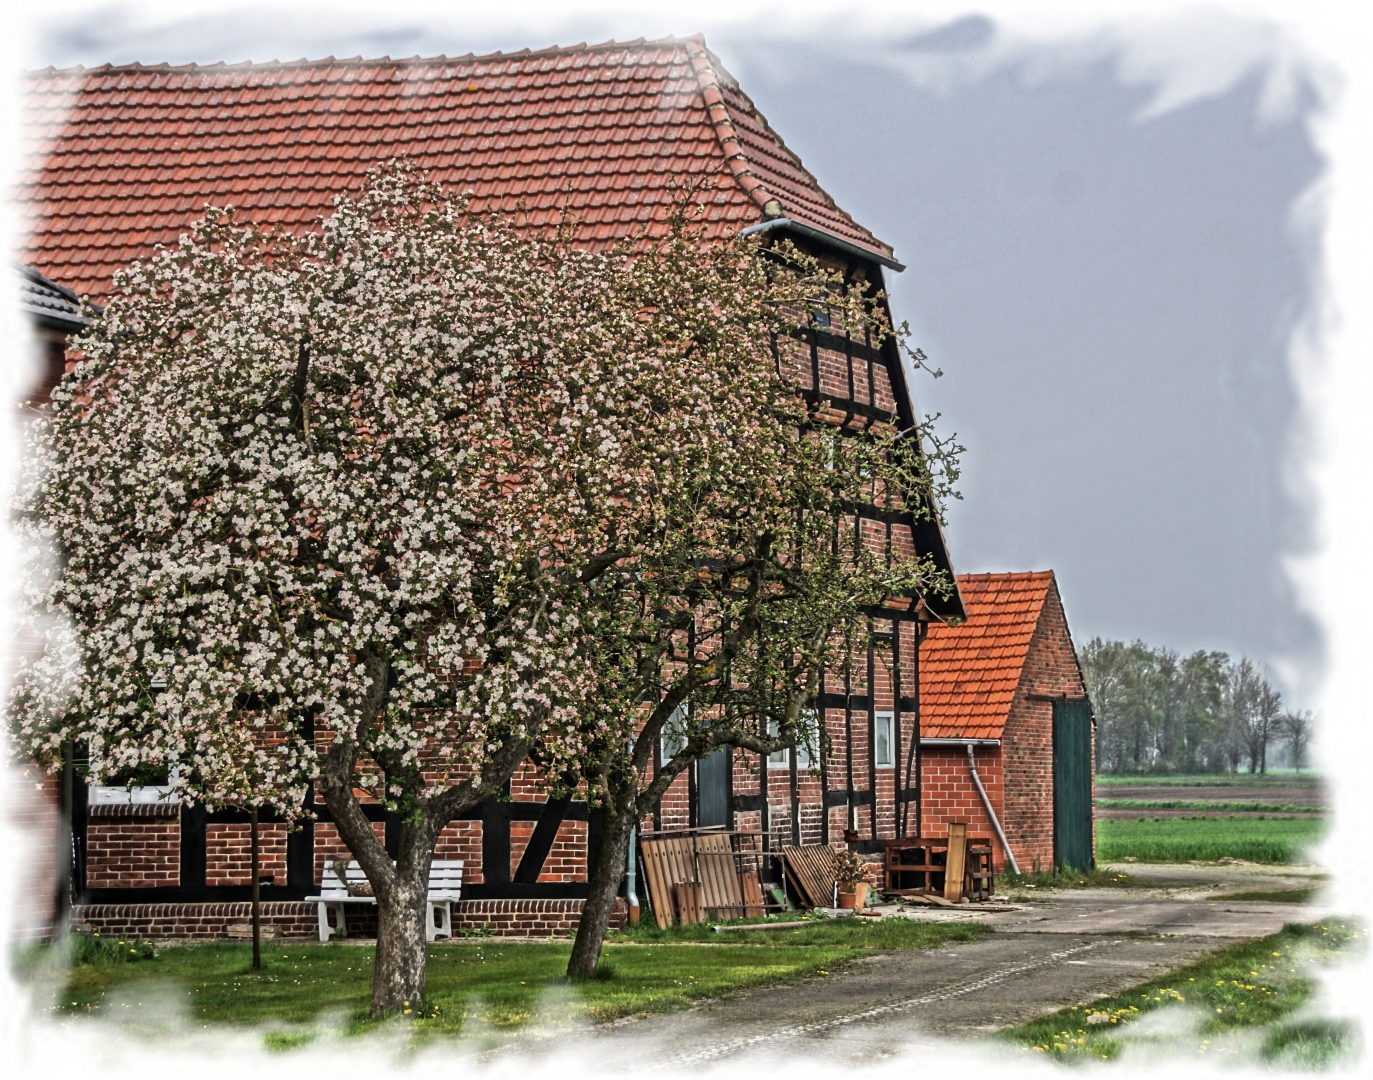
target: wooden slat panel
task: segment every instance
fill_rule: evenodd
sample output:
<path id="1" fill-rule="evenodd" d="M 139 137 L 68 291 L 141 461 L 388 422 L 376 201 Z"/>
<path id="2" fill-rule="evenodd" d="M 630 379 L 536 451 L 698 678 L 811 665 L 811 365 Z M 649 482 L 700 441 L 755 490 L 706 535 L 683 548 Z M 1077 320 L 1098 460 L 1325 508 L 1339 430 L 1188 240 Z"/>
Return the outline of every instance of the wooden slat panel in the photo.
<path id="1" fill-rule="evenodd" d="M 705 891 L 702 902 L 703 906 L 719 917 L 726 918 L 738 918 L 743 916 L 743 896 L 733 854 L 729 852 L 700 852 L 697 857 L 702 873 L 702 884 Z"/>
<path id="2" fill-rule="evenodd" d="M 701 887 L 699 883 L 693 882 L 683 882 L 674 886 L 674 894 L 676 898 L 678 918 L 683 925 L 694 925 L 704 921 L 701 908 Z"/>
<path id="3" fill-rule="evenodd" d="M 668 875 L 663 848 L 665 841 L 644 839 L 641 845 L 655 919 L 660 929 L 665 929 L 674 923 L 675 903 Z"/>
<path id="4" fill-rule="evenodd" d="M 753 871 L 746 871 L 741 876 L 741 890 L 745 906 L 745 917 L 762 917 L 765 913 L 762 892 L 758 874 Z"/>
<path id="5" fill-rule="evenodd" d="M 834 850 L 826 846 L 797 847 L 783 845 L 781 852 L 794 881 L 812 907 L 826 907 L 831 906 L 833 886 L 835 881 L 834 862 Z"/>

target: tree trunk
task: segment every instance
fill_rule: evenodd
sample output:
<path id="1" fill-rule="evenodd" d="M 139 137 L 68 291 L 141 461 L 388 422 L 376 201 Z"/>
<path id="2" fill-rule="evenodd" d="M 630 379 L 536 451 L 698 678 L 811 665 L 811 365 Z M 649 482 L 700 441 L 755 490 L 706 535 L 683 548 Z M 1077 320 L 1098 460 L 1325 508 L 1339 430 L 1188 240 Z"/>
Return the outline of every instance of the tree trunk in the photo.
<path id="1" fill-rule="evenodd" d="M 603 829 L 601 846 L 588 888 L 588 896 L 583 909 L 567 970 L 568 977 L 592 977 L 596 972 L 617 893 L 625 872 L 630 832 L 635 820 L 637 801 L 632 795 L 618 806 L 613 815 L 607 813 Z"/>
<path id="2" fill-rule="evenodd" d="M 426 813 L 416 825 L 402 825 L 399 858 L 395 865 L 360 808 L 350 786 L 327 783 L 322 786 L 339 835 L 364 870 L 376 898 L 378 922 L 373 989 L 370 1015 L 375 1018 L 400 1011 L 422 999 L 425 986 L 425 907 L 429 870 L 437 837 L 443 823 L 435 824 Z"/>
<path id="3" fill-rule="evenodd" d="M 407 845 L 403 843 L 402 856 L 392 885 L 384 890 L 377 890 L 378 922 L 371 1014 L 373 1018 L 401 1012 L 408 1007 L 416 1007 L 424 997 L 426 968 L 425 902 L 432 851 L 416 852 L 414 843 Z"/>

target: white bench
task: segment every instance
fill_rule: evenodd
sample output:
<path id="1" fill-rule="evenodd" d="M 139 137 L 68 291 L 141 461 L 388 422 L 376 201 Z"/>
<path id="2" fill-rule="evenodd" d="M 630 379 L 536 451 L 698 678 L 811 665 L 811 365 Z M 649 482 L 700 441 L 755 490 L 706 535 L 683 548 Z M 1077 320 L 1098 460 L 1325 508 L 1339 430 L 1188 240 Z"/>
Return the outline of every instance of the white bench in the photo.
<path id="1" fill-rule="evenodd" d="M 335 934 L 342 938 L 347 936 L 345 908 L 349 904 L 376 904 L 374 895 L 356 895 L 360 888 L 369 885 L 368 879 L 356 859 L 345 864 L 340 860 L 325 862 L 320 895 L 305 897 L 306 902 L 317 902 L 319 934 L 320 942 L 326 942 Z M 462 860 L 433 860 L 429 874 L 426 901 L 426 940 L 431 941 L 452 936 L 451 903 L 461 900 Z M 330 927 L 328 915 L 332 910 L 336 924 Z M 340 879 L 339 870 L 345 873 Z"/>

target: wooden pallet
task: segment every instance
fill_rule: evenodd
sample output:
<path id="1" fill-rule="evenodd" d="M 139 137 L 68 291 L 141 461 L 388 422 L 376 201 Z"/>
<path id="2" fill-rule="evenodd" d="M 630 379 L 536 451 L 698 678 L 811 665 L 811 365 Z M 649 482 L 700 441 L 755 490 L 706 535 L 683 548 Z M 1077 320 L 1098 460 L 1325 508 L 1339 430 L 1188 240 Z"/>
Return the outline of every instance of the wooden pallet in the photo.
<path id="1" fill-rule="evenodd" d="M 966 836 L 951 860 L 948 838 L 910 838 L 885 841 L 883 894 L 910 897 L 936 895 L 955 900 L 961 895 L 975 901 L 989 899 L 994 890 L 991 841 L 984 839 Z M 962 872 L 950 882 L 948 862 L 957 862 L 961 852 Z M 946 885 L 957 883 L 961 876 L 961 890 L 946 889 Z"/>

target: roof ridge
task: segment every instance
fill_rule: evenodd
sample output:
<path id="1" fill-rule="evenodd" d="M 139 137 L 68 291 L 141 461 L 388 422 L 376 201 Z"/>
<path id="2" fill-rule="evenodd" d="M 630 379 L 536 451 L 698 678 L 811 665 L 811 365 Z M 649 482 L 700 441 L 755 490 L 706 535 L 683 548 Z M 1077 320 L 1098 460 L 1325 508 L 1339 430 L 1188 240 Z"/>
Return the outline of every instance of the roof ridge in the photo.
<path id="1" fill-rule="evenodd" d="M 1054 578 L 1054 572 L 1051 568 L 1045 570 L 967 573 L 960 573 L 955 576 L 960 581 L 1014 580 L 1019 579 L 1024 580 L 1033 579 Z"/>
<path id="2" fill-rule="evenodd" d="M 341 66 L 365 67 L 370 66 L 437 65 L 467 61 L 486 61 L 543 56 L 568 55 L 625 48 L 688 46 L 695 44 L 704 46 L 704 34 L 698 33 L 682 37 L 671 35 L 649 41 L 642 37 L 628 41 L 607 40 L 593 45 L 582 42 L 568 46 L 555 45 L 536 50 L 524 49 L 512 52 L 470 53 L 459 56 L 440 54 L 430 57 L 415 56 L 393 60 L 389 55 L 366 59 L 360 55 L 348 58 L 326 57 L 313 60 L 303 57 L 294 60 L 242 61 L 231 63 L 220 61 L 208 64 L 193 63 L 174 65 L 166 62 L 146 64 L 140 62 L 118 65 L 108 63 L 88 68 L 80 64 L 64 68 L 51 65 L 45 68 L 24 70 L 24 75 L 95 75 L 133 73 L 191 73 L 199 71 L 225 72 L 255 70 L 276 70 Z"/>
<path id="3" fill-rule="evenodd" d="M 726 107 L 713 58 L 702 40 L 688 42 L 686 49 L 714 131 L 729 168 L 739 186 L 762 211 L 774 196 L 753 173 L 737 132 Z"/>
<path id="4" fill-rule="evenodd" d="M 859 232 L 865 234 L 878 249 L 892 256 L 893 248 L 842 208 L 804 164 L 799 155 L 781 139 L 761 111 L 719 59 L 706 45 L 703 34 L 681 39 L 686 44 L 712 124 L 732 173 L 742 189 L 765 212 L 768 201 L 778 197 L 755 175 L 724 98 L 721 83 L 726 82 L 727 88 L 745 102 L 749 111 L 763 130 L 831 211 L 845 219 Z"/>

